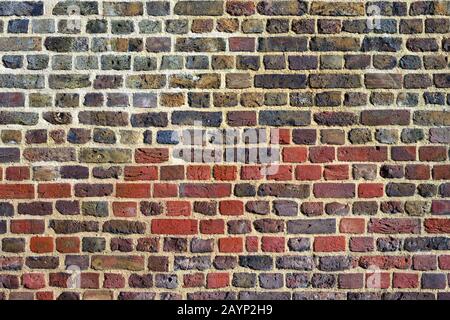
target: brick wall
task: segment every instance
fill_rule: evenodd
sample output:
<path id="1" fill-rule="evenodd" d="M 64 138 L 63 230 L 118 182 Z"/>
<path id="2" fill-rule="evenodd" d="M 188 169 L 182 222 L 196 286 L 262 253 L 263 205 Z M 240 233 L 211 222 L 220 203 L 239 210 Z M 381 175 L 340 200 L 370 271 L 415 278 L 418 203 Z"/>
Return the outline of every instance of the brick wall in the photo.
<path id="1" fill-rule="evenodd" d="M 450 48 L 450 1 L 177 1 L 0 1 L 0 135 L 0 299 L 363 299 L 449 299 L 450 265 L 450 172 L 449 153 L 450 131 L 450 77 L 448 55 Z"/>

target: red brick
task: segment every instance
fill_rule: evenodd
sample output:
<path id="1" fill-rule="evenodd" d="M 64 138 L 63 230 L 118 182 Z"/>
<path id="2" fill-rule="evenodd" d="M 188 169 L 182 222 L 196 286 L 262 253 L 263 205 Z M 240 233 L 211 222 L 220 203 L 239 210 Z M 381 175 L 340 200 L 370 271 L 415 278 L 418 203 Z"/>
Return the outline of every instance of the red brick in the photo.
<path id="1" fill-rule="evenodd" d="M 434 255 L 425 255 L 421 254 L 423 255 L 417 255 L 413 256 L 413 269 L 416 270 L 424 271 L 431 270 L 436 270 L 437 268 L 437 257 Z"/>
<path id="2" fill-rule="evenodd" d="M 151 223 L 151 227 L 152 233 L 156 234 L 179 235 L 190 235 L 198 233 L 198 221 L 191 219 L 153 219 Z"/>
<path id="3" fill-rule="evenodd" d="M 99 276 L 101 276 L 97 273 L 94 273 L 90 272 L 88 273 L 82 273 L 81 276 L 80 282 L 82 290 L 83 289 L 97 289 L 100 287 L 99 282 Z"/>
<path id="4" fill-rule="evenodd" d="M 397 161 L 412 161 L 416 160 L 416 147 L 414 146 L 393 146 L 395 147 L 391 147 L 391 154 L 392 160 Z"/>
<path id="5" fill-rule="evenodd" d="M 103 288 L 108 288 L 112 289 L 117 288 L 124 288 L 125 286 L 125 279 L 123 276 L 123 275 L 115 273 L 105 273 L 104 278 L 103 284 Z"/>
<path id="6" fill-rule="evenodd" d="M 167 215 L 170 216 L 190 216 L 191 214 L 191 206 L 190 202 L 186 201 L 167 201 L 166 203 L 167 211 Z"/>
<path id="7" fill-rule="evenodd" d="M 112 207 L 114 216 L 121 217 L 136 217 L 137 215 L 137 203 L 135 202 L 113 202 Z"/>
<path id="8" fill-rule="evenodd" d="M 214 165 L 213 171 L 214 179 L 222 181 L 231 181 L 236 180 L 237 176 L 237 167 L 235 166 L 216 165 L 215 167 Z"/>
<path id="9" fill-rule="evenodd" d="M 183 180 L 184 178 L 184 166 L 180 165 L 172 165 L 168 166 L 161 166 L 160 169 L 160 179 L 163 180 L 171 180 L 169 181 L 176 180 Z"/>
<path id="10" fill-rule="evenodd" d="M 282 156 L 283 162 L 295 163 L 299 163 L 306 162 L 307 158 L 307 148 L 305 147 L 284 147 L 282 150 Z"/>
<path id="11" fill-rule="evenodd" d="M 249 16 L 254 14 L 256 10 L 255 9 L 256 7 L 254 2 L 252 1 L 238 1 L 234 0 L 232 1 L 227 1 L 226 4 L 226 12 L 233 16 Z"/>
<path id="12" fill-rule="evenodd" d="M 204 274 L 200 273 L 194 273 L 192 274 L 187 274 L 183 275 L 183 286 L 184 288 L 188 288 L 203 287 L 205 284 L 205 278 Z"/>
<path id="13" fill-rule="evenodd" d="M 117 183 L 116 186 L 116 196 L 119 198 L 149 198 L 151 195 L 151 186 L 150 184 L 138 183 Z"/>
<path id="14" fill-rule="evenodd" d="M 450 255 L 442 255 L 438 257 L 439 264 L 439 268 L 443 270 L 450 270 Z"/>
<path id="15" fill-rule="evenodd" d="M 291 138 L 291 134 L 290 129 L 284 129 L 272 128 L 270 132 L 271 142 L 271 144 L 280 144 L 284 145 L 286 144 L 290 144 Z"/>
<path id="16" fill-rule="evenodd" d="M 368 225 L 368 233 L 395 234 L 405 234 L 409 233 L 416 234 L 420 233 L 420 229 L 421 223 L 419 219 L 405 218 L 371 218 Z"/>
<path id="17" fill-rule="evenodd" d="M 45 227 L 45 222 L 46 221 L 42 220 L 20 219 L 22 220 L 12 220 L 10 223 L 10 227 L 11 233 L 20 234 L 40 234 L 44 233 Z"/>
<path id="18" fill-rule="evenodd" d="M 328 165 L 324 167 L 323 177 L 324 175 L 325 180 L 345 180 L 349 179 L 349 166 L 347 165 Z"/>
<path id="19" fill-rule="evenodd" d="M 447 147 L 441 146 L 423 146 L 419 148 L 419 160 L 422 161 L 445 161 L 447 158 Z"/>
<path id="20" fill-rule="evenodd" d="M 359 259 L 359 265 L 365 268 L 367 268 L 371 266 L 374 267 L 385 270 L 394 269 L 400 269 L 405 270 L 411 267 L 411 256 L 384 256 L 378 255 L 376 256 L 361 256 Z"/>
<path id="21" fill-rule="evenodd" d="M 259 245 L 259 241 L 258 237 L 254 236 L 248 236 L 250 237 L 246 237 L 246 244 L 245 242 L 247 252 L 258 252 Z"/>
<path id="22" fill-rule="evenodd" d="M 71 274 L 67 272 L 68 273 L 62 272 L 53 272 L 49 274 L 49 286 L 53 287 L 62 288 L 67 288 L 69 281 L 71 277 Z"/>
<path id="23" fill-rule="evenodd" d="M 438 180 L 450 180 L 450 165 L 434 165 L 433 168 L 432 173 L 433 171 L 433 179 Z"/>
<path id="24" fill-rule="evenodd" d="M 430 178 L 430 167 L 427 165 L 416 164 L 412 165 L 407 165 L 405 168 L 405 176 L 407 179 L 416 180 L 429 180 Z"/>
<path id="25" fill-rule="evenodd" d="M 230 51 L 239 51 L 250 52 L 255 51 L 255 38 L 247 37 L 231 37 L 227 40 L 229 40 L 229 45 Z"/>
<path id="26" fill-rule="evenodd" d="M 244 205 L 242 201 L 236 200 L 223 200 L 225 201 L 220 201 L 219 206 L 219 210 L 222 215 L 243 215 L 244 211 Z"/>
<path id="27" fill-rule="evenodd" d="M 364 287 L 364 275 L 360 273 L 352 273 L 350 274 L 339 274 L 338 279 L 338 284 L 340 289 L 360 289 Z"/>
<path id="28" fill-rule="evenodd" d="M 0 184 L 0 199 L 33 199 L 34 197 L 34 185 L 28 184 Z"/>
<path id="29" fill-rule="evenodd" d="M 437 233 L 446 234 L 450 233 L 450 219 L 449 219 L 448 219 L 428 218 L 430 219 L 425 219 L 424 223 L 425 231 L 428 233 L 433 233 L 431 234 Z"/>
<path id="30" fill-rule="evenodd" d="M 343 233 L 360 234 L 365 232 L 365 220 L 362 218 L 343 218 L 340 220 L 339 229 L 341 233 Z"/>
<path id="31" fill-rule="evenodd" d="M 5 174 L 6 180 L 17 181 L 21 181 L 30 179 L 30 171 L 29 167 L 26 167 L 22 166 L 20 167 L 7 167 L 5 170 Z"/>
<path id="32" fill-rule="evenodd" d="M 46 283 L 45 274 L 41 273 L 26 273 L 22 275 L 22 284 L 26 289 L 37 290 L 42 289 L 46 287 Z"/>
<path id="33" fill-rule="evenodd" d="M 72 188 L 70 184 L 68 183 L 47 183 L 43 184 L 39 184 L 38 187 L 38 194 L 39 198 L 47 199 L 51 199 L 70 198 L 72 194 Z"/>
<path id="34" fill-rule="evenodd" d="M 351 198 L 355 197 L 355 185 L 351 183 L 315 183 L 313 189 L 315 197 L 320 198 Z"/>
<path id="35" fill-rule="evenodd" d="M 311 147 L 309 150 L 309 158 L 311 162 L 316 163 L 324 163 L 333 162 L 335 159 L 335 148 L 333 147 Z"/>
<path id="36" fill-rule="evenodd" d="M 391 283 L 391 279 L 390 274 L 385 272 L 381 272 L 377 270 L 368 270 L 365 275 L 366 281 L 366 288 L 373 289 L 385 289 L 389 288 Z"/>
<path id="37" fill-rule="evenodd" d="M 373 198 L 382 197 L 384 192 L 384 185 L 379 183 L 360 183 L 358 186 L 358 197 L 361 198 Z"/>
<path id="38" fill-rule="evenodd" d="M 374 250 L 374 239 L 371 237 L 352 237 L 349 242 L 349 248 L 351 252 L 369 252 Z"/>
<path id="39" fill-rule="evenodd" d="M 38 194 L 39 198 L 47 198 L 51 199 L 60 198 L 67 198 L 71 197 L 71 185 L 67 183 L 68 184 L 56 184 L 52 183 L 54 184 L 39 184 L 38 187 Z"/>
<path id="40" fill-rule="evenodd" d="M 244 239 L 235 237 L 235 238 L 231 237 L 229 238 L 223 238 L 219 239 L 219 252 L 224 253 L 239 253 L 243 251 L 243 240 Z"/>
<path id="41" fill-rule="evenodd" d="M 410 273 L 394 273 L 393 276 L 393 288 L 402 288 L 400 289 L 417 288 L 419 285 L 419 276 L 418 274 Z"/>
<path id="42" fill-rule="evenodd" d="M 269 174 L 267 175 L 267 179 L 269 180 L 282 181 L 287 181 L 292 180 L 292 173 L 293 169 L 291 166 L 283 165 L 272 165 L 270 168 Z"/>
<path id="43" fill-rule="evenodd" d="M 35 253 L 50 253 L 54 251 L 54 239 L 51 237 L 32 237 L 30 240 L 30 250 Z"/>
<path id="44" fill-rule="evenodd" d="M 56 250 L 61 253 L 67 254 L 68 253 L 79 253 L 80 251 L 80 238 L 76 237 L 60 237 L 56 238 Z"/>
<path id="45" fill-rule="evenodd" d="M 195 198 L 222 198 L 227 197 L 231 195 L 231 184 L 222 183 L 206 184 L 198 184 L 188 183 L 180 186 L 180 195 L 184 197 Z"/>
<path id="46" fill-rule="evenodd" d="M 128 166 L 124 168 L 124 179 L 127 181 L 134 181 L 157 180 L 158 178 L 158 168 L 155 166 Z"/>
<path id="47" fill-rule="evenodd" d="M 344 236 L 320 236 L 314 238 L 314 251 L 317 252 L 334 252 L 345 251 L 346 245 L 346 240 Z"/>
<path id="48" fill-rule="evenodd" d="M 167 162 L 169 159 L 169 150 L 165 148 L 140 148 L 135 150 L 135 159 L 136 163 L 160 163 Z"/>
<path id="49" fill-rule="evenodd" d="M 228 273 L 208 273 L 206 283 L 207 281 L 207 288 L 210 289 L 217 289 L 227 287 L 229 286 L 230 278 Z"/>
<path id="50" fill-rule="evenodd" d="M 53 292 L 47 291 L 42 291 L 40 292 L 36 292 L 36 300 L 46 301 L 50 301 L 54 300 L 54 296 Z"/>
<path id="51" fill-rule="evenodd" d="M 387 147 L 375 147 L 338 147 L 337 154 L 338 161 L 361 162 L 379 162 L 386 161 L 388 153 L 387 151 Z"/>
<path id="52" fill-rule="evenodd" d="M 449 214 L 450 212 L 450 200 L 433 200 L 432 203 L 432 213 L 435 214 L 439 215 L 440 214 Z"/>
<path id="53" fill-rule="evenodd" d="M 200 232 L 204 234 L 223 234 L 225 231 L 225 224 L 224 220 L 220 219 L 212 219 L 208 220 L 201 220 L 200 223 Z"/>
<path id="54" fill-rule="evenodd" d="M 262 168 L 259 166 L 242 166 L 241 168 L 240 175 L 240 179 L 243 180 L 259 180 L 263 179 L 264 175 L 263 176 Z"/>

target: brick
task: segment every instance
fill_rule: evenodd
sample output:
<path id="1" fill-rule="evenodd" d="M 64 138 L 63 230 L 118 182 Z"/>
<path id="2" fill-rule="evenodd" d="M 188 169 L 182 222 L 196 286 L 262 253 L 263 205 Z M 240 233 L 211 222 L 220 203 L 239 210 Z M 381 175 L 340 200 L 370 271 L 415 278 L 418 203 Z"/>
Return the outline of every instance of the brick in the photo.
<path id="1" fill-rule="evenodd" d="M 235 200 L 228 200 L 224 201 L 219 202 L 219 212 L 223 215 L 243 215 L 244 209 L 243 203 L 241 201 Z"/>
<path id="2" fill-rule="evenodd" d="M 19 203 L 17 210 L 18 214 L 33 215 L 41 216 L 50 215 L 52 212 L 52 205 L 50 202 L 36 201 L 37 202 Z"/>
<path id="3" fill-rule="evenodd" d="M 359 88 L 361 85 L 361 80 L 359 75 L 339 74 L 341 75 L 329 74 L 315 74 L 309 76 L 309 83 L 312 88 Z"/>
<path id="4" fill-rule="evenodd" d="M 420 233 L 420 221 L 416 219 L 400 218 L 392 218 L 394 219 L 386 218 L 382 218 L 378 219 L 374 218 L 369 220 L 368 227 L 368 231 L 370 232 L 390 234 L 395 233 Z"/>
<path id="5" fill-rule="evenodd" d="M 160 148 L 140 148 L 135 150 L 135 157 L 136 163 L 162 163 L 167 161 L 169 157 L 168 153 L 168 149 Z"/>
<path id="6" fill-rule="evenodd" d="M 387 147 L 339 147 L 337 151 L 337 156 L 338 160 L 343 161 L 352 161 L 361 162 L 368 161 L 381 162 L 387 160 Z"/>
<path id="7" fill-rule="evenodd" d="M 203 198 L 207 197 L 210 198 L 220 198 L 229 196 L 231 193 L 231 184 L 221 183 L 219 184 L 181 184 L 180 189 L 180 194 L 186 197 L 190 197 Z"/>
<path id="8" fill-rule="evenodd" d="M 363 183 L 358 185 L 358 197 L 363 198 L 373 198 L 382 197 L 384 192 L 384 188 L 383 184 L 367 183 Z"/>
<path id="9" fill-rule="evenodd" d="M 258 39 L 258 51 L 263 52 L 302 52 L 307 50 L 307 39 L 304 37 L 284 37 L 278 36 L 280 37 L 270 37 L 262 38 L 262 37 Z"/>
<path id="10" fill-rule="evenodd" d="M 288 125 L 293 126 L 305 126 L 310 124 L 311 118 L 310 113 L 306 111 L 260 111 L 259 116 L 259 124 L 261 125 L 284 126 Z"/>
<path id="11" fill-rule="evenodd" d="M 414 288 L 418 287 L 419 281 L 418 276 L 417 274 L 407 273 L 394 273 L 393 276 L 393 287 L 396 288 L 404 288 L 402 289 L 409 288 Z"/>
<path id="12" fill-rule="evenodd" d="M 39 184 L 37 190 L 39 199 L 40 198 L 66 198 L 71 197 L 71 185 L 69 184 Z"/>
<path id="13" fill-rule="evenodd" d="M 302 75 L 288 75 L 272 74 L 267 75 L 255 75 L 255 87 L 260 88 L 272 89 L 275 88 L 281 88 L 298 89 L 306 87 L 306 80 L 307 82 L 306 76 Z"/>
<path id="14" fill-rule="evenodd" d="M 144 270 L 144 261 L 143 257 L 137 256 L 113 256 L 95 255 L 92 257 L 91 264 L 92 268 L 96 270 L 124 270 L 139 271 Z"/>
<path id="15" fill-rule="evenodd" d="M 310 14 L 316 15 L 327 16 L 358 16 L 365 15 L 365 9 L 364 4 L 360 3 L 353 2 L 349 3 L 342 2 L 328 3 L 323 1 L 312 2 L 310 10 Z"/>
<path id="16" fill-rule="evenodd" d="M 361 46 L 359 38 L 351 37 L 312 37 L 310 41 L 310 47 L 312 51 L 324 52 L 335 51 L 340 51 L 344 52 L 351 51 L 359 51 Z"/>
<path id="17" fill-rule="evenodd" d="M 316 197 L 321 198 L 353 198 L 355 195 L 355 185 L 350 183 L 316 183 L 314 185 L 313 192 Z"/>
<path id="18" fill-rule="evenodd" d="M 51 237 L 32 237 L 30 240 L 30 250 L 35 253 L 46 253 L 53 252 L 54 250 L 54 239 Z"/>
<path id="19" fill-rule="evenodd" d="M 18 234 L 40 234 L 44 233 L 45 225 L 43 220 L 29 220 L 23 219 L 21 220 L 17 220 L 11 221 L 10 227 L 11 233 Z"/>
<path id="20" fill-rule="evenodd" d="M 33 89 L 42 89 L 44 80 L 41 75 L 25 75 L 27 74 L 19 75 L 9 74 L 5 74 L 0 76 L 0 87 L 5 88 L 10 88 Z"/>
<path id="21" fill-rule="evenodd" d="M 363 288 L 364 284 L 364 275 L 360 274 L 354 274 L 340 274 L 338 280 L 338 284 L 339 288 L 344 289 L 356 289 Z"/>
<path id="22" fill-rule="evenodd" d="M 315 252 L 334 252 L 345 251 L 346 244 L 346 240 L 345 237 L 339 236 L 325 236 L 321 237 L 315 237 L 313 247 Z"/>
<path id="23" fill-rule="evenodd" d="M 33 185 L 25 184 L 0 184 L 0 199 L 30 199 L 34 198 L 34 187 Z"/>
<path id="24" fill-rule="evenodd" d="M 340 232 L 345 233 L 359 234 L 364 233 L 365 229 L 365 220 L 360 218 L 344 218 L 340 220 L 339 227 Z"/>
<path id="25" fill-rule="evenodd" d="M 151 229 L 153 233 L 160 234 L 181 234 L 179 235 L 186 234 L 196 234 L 198 231 L 198 224 L 197 220 L 179 219 L 153 219 L 151 225 Z"/>
<path id="26" fill-rule="evenodd" d="M 336 230 L 336 225 L 335 219 L 315 219 L 311 220 L 294 220 L 288 221 L 287 225 L 287 229 L 288 233 L 297 234 L 317 234 L 315 233 L 321 234 L 334 233 Z"/>

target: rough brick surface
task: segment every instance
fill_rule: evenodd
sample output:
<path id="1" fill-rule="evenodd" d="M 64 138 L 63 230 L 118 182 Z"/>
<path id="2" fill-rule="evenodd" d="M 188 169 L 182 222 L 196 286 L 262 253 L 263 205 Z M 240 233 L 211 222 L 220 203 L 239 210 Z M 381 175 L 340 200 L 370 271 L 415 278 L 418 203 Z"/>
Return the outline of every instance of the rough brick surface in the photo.
<path id="1" fill-rule="evenodd" d="M 0 299 L 436 299 L 449 297 L 450 286 L 450 74 L 448 54 L 450 50 L 450 1 L 162 0 L 32 1 L 0 1 Z"/>

